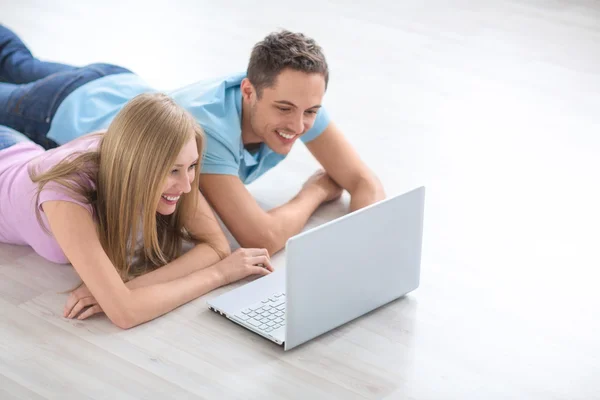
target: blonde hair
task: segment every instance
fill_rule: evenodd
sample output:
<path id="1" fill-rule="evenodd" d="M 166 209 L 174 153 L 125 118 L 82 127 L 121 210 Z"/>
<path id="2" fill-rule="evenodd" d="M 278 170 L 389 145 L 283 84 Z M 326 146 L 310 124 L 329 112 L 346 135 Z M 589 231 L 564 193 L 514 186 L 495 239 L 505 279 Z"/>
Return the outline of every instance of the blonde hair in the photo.
<path id="1" fill-rule="evenodd" d="M 181 255 L 183 240 L 189 239 L 199 243 L 207 238 L 193 237 L 185 230 L 184 223 L 195 212 L 199 185 L 200 161 L 197 166 L 191 192 L 182 195 L 174 213 L 170 215 L 159 215 L 157 209 L 164 183 L 180 151 L 190 139 L 195 138 L 199 156 L 203 155 L 204 143 L 204 132 L 192 116 L 169 97 L 160 93 L 139 95 L 127 103 L 117 115 L 101 138 L 97 150 L 75 154 L 59 163 L 46 172 L 39 174 L 30 169 L 31 180 L 38 184 L 37 199 L 46 184 L 52 182 L 75 198 L 93 207 L 99 239 L 104 250 L 124 281 L 143 274 L 164 265 Z M 136 246 L 141 232 L 141 246 L 137 251 Z M 35 209 L 39 220 L 43 227 L 39 209 Z"/>

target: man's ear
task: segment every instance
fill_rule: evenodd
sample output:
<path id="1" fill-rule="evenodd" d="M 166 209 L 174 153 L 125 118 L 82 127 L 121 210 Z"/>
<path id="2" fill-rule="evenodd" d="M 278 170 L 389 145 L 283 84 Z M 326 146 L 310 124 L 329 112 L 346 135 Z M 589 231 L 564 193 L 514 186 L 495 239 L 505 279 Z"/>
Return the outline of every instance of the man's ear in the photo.
<path id="1" fill-rule="evenodd" d="M 250 101 L 252 97 L 255 93 L 255 89 L 251 83 L 250 82 L 248 78 L 244 78 L 241 83 L 241 92 L 242 96 L 246 101 Z"/>

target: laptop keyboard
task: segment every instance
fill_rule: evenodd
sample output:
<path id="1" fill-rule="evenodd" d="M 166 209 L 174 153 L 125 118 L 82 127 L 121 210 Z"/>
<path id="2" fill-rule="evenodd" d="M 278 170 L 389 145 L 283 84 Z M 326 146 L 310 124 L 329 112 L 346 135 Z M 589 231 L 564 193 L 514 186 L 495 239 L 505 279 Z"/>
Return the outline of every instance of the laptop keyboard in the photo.
<path id="1" fill-rule="evenodd" d="M 268 332 L 275 330 L 285 325 L 285 293 L 275 293 L 260 302 L 242 310 L 235 314 L 235 316 L 255 328 Z"/>

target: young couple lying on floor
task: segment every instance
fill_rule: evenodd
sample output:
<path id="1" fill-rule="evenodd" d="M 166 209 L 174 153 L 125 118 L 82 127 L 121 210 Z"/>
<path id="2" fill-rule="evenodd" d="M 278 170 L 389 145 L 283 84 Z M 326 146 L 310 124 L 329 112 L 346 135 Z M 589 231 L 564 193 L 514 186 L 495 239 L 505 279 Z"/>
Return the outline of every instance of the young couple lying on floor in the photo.
<path id="1" fill-rule="evenodd" d="M 64 310 L 64 317 L 83 319 L 102 312 L 117 326 L 127 329 L 164 314 L 216 288 L 253 275 L 265 275 L 273 271 L 269 256 L 283 248 L 288 238 L 300 232 L 312 214 L 323 203 L 337 199 L 345 189 L 351 195 L 350 212 L 385 198 L 381 183 L 334 124 L 321 104 L 329 81 L 328 67 L 321 48 L 304 34 L 285 31 L 270 34 L 253 47 L 246 73 L 199 82 L 168 93 L 157 92 L 132 71 L 115 65 L 97 64 L 79 67 L 37 60 L 15 33 L 0 24 L 0 242 L 31 246 L 39 255 L 53 262 L 72 264 L 83 283 L 69 295 Z M 286 204 L 265 212 L 244 187 L 281 162 L 300 139 L 323 167 L 307 180 L 298 194 Z M 241 247 L 233 253 L 214 213 L 218 215 Z M 183 242 L 193 243 L 191 250 L 183 252 Z"/>

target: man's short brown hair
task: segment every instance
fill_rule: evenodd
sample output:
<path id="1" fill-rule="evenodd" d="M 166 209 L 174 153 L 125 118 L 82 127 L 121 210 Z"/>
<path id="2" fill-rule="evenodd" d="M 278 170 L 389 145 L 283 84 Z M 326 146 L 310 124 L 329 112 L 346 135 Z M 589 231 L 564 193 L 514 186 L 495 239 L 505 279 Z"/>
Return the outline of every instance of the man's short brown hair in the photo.
<path id="1" fill-rule="evenodd" d="M 311 74 L 316 73 L 323 75 L 327 87 L 329 75 L 327 63 L 321 48 L 314 40 L 301 33 L 295 33 L 285 30 L 269 34 L 253 47 L 247 71 L 247 77 L 256 90 L 259 99 L 264 88 L 273 87 L 278 76 L 286 68 Z"/>

